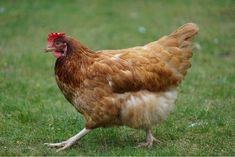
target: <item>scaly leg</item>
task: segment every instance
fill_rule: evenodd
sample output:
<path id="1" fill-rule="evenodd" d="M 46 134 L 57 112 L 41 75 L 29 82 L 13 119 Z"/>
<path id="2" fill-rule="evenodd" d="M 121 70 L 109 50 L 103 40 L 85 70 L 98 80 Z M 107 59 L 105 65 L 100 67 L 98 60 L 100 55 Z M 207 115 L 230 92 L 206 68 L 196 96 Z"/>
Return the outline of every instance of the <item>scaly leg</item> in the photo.
<path id="1" fill-rule="evenodd" d="M 58 152 L 62 150 L 64 150 L 72 146 L 73 145 L 84 136 L 92 130 L 90 129 L 88 129 L 84 128 L 84 129 L 79 132 L 79 133 L 65 141 L 64 141 L 57 143 L 43 143 L 46 145 L 51 148 L 58 147 L 60 148 L 56 150 L 58 151 L 56 152 Z"/>
<path id="2" fill-rule="evenodd" d="M 154 143 L 160 144 L 160 141 L 155 138 L 154 137 L 152 134 L 152 133 L 151 129 L 147 129 L 146 132 L 146 143 L 140 143 L 137 147 L 137 148 L 144 147 L 151 147 L 153 144 Z"/>

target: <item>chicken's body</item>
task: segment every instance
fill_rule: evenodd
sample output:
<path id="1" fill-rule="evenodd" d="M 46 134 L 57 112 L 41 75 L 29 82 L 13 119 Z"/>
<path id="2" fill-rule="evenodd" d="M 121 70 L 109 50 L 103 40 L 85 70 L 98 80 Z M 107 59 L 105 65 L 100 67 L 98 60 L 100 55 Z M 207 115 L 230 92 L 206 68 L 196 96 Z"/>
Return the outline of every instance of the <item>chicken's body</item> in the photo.
<path id="1" fill-rule="evenodd" d="M 175 32 L 168 36 L 163 37 L 157 41 L 148 44 L 144 46 L 118 50 L 103 50 L 93 53 L 73 38 L 69 38 L 68 47 L 68 52 L 71 51 L 71 54 L 57 59 L 55 67 L 55 72 L 57 84 L 64 94 L 66 98 L 85 118 L 85 129 L 79 134 L 77 138 L 73 137 L 65 142 L 54 144 L 47 144 L 50 146 L 58 146 L 64 149 L 70 146 L 82 136 L 89 131 L 98 127 L 107 127 L 117 125 L 124 125 L 133 128 L 139 128 L 147 131 L 147 145 L 151 145 L 154 139 L 151 133 L 151 128 L 167 117 L 173 105 L 176 98 L 176 88 L 183 79 L 186 74 L 187 70 L 191 65 L 189 60 L 192 55 L 191 40 L 197 33 L 199 28 L 194 24 L 190 23 L 181 27 Z"/>

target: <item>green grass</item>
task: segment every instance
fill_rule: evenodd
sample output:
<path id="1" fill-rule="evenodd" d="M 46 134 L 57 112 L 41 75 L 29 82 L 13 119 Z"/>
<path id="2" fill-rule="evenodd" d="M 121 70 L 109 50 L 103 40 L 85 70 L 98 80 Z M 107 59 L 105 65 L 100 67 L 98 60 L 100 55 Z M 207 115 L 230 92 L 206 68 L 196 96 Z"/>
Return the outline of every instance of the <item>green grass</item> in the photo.
<path id="1" fill-rule="evenodd" d="M 60 0 L 55 1 L 39 0 L 26 1 L 6 0 L 0 0 L 0 7 L 0 115 L 0 155 L 57 155 L 136 155 L 228 155 L 235 155 L 235 60 L 235 1 L 231 0 L 175 0 L 157 1 L 153 0 L 141 1 L 123 0 L 119 1 L 109 0 L 90 1 Z M 179 95 L 174 110 L 166 121 L 154 129 L 154 135 L 163 142 L 149 149 L 135 149 L 136 144 L 144 140 L 144 132 L 124 127 L 104 129 L 97 129 L 81 140 L 79 144 L 66 151 L 56 153 L 54 149 L 50 149 L 44 146 L 43 142 L 55 142 L 63 140 L 75 134 L 83 128 L 83 119 L 65 99 L 55 83 L 53 67 L 55 60 L 52 55 L 43 53 L 48 32 L 62 31 L 77 38 L 83 43 L 94 50 L 124 48 L 147 43 L 156 39 L 161 36 L 169 33 L 181 25 L 188 22 L 196 22 L 200 28 L 200 32 L 195 41 L 201 48 L 194 51 L 194 55 L 192 61 L 193 65 L 185 80 L 179 88 Z M 138 31 L 138 27 L 144 27 L 147 31 L 142 34 Z"/>

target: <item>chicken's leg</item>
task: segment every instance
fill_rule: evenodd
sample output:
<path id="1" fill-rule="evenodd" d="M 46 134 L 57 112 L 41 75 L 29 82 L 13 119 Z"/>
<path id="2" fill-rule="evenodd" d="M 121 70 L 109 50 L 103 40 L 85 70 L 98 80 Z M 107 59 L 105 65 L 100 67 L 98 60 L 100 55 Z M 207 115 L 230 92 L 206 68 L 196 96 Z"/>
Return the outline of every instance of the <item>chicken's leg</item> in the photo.
<path id="1" fill-rule="evenodd" d="M 146 147 L 151 147 L 153 143 L 161 144 L 160 143 L 160 141 L 155 138 L 152 134 L 152 133 L 151 129 L 147 129 L 146 132 L 146 143 L 140 143 L 137 147 L 137 148 Z"/>
<path id="2" fill-rule="evenodd" d="M 85 129 L 82 130 L 77 134 L 65 141 L 64 141 L 57 143 L 45 143 L 46 146 L 47 144 L 47 146 L 52 148 L 54 147 L 58 147 L 59 149 L 58 148 L 57 152 L 63 150 L 64 150 L 72 146 L 73 145 L 84 136 L 92 130 L 90 129 L 83 128 Z"/>

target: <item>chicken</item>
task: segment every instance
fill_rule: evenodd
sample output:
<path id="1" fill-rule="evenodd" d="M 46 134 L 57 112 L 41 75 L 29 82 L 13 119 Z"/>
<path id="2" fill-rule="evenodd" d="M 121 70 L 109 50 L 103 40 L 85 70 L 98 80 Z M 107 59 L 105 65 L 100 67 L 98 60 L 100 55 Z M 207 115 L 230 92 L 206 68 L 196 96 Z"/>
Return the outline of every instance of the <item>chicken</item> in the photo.
<path id="1" fill-rule="evenodd" d="M 146 142 L 138 146 L 150 147 L 155 142 L 160 142 L 154 138 L 152 131 L 153 127 L 167 117 L 173 106 L 177 96 L 176 88 L 184 78 L 191 65 L 190 60 L 192 56 L 192 45 L 191 40 L 197 34 L 199 29 L 195 23 L 189 23 L 182 26 L 169 35 L 163 37 L 158 40 L 145 45 L 126 49 L 114 50 L 102 50 L 95 52 L 87 48 L 74 38 L 67 36 L 63 33 L 50 33 L 48 36 L 48 47 L 44 50 L 47 52 L 51 51 L 57 59 L 55 65 L 55 76 L 57 84 L 67 100 L 74 106 L 76 110 L 84 116 L 85 124 L 84 129 L 74 136 L 64 141 L 57 143 L 44 143 L 50 147 L 57 147 L 58 151 L 66 149 L 70 147 L 95 128 L 103 127 L 122 126 L 126 126 L 137 129 L 142 129 L 146 131 Z"/>

